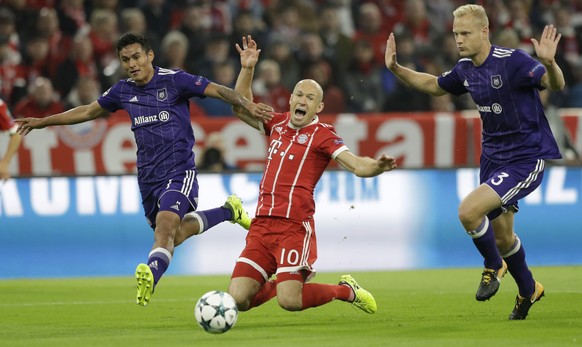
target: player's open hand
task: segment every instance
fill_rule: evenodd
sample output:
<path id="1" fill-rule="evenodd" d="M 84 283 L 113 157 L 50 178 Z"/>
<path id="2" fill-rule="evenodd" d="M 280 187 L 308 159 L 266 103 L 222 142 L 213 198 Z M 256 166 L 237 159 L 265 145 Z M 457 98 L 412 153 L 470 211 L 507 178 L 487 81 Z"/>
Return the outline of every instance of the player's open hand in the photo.
<path id="1" fill-rule="evenodd" d="M 396 67 L 397 63 L 396 56 L 396 47 L 395 38 L 393 33 L 390 33 L 389 37 L 386 42 L 385 59 L 385 63 L 387 68 L 391 70 L 392 70 Z"/>
<path id="2" fill-rule="evenodd" d="M 536 54 L 539 60 L 546 66 L 551 65 L 554 60 L 557 48 L 558 43 L 561 37 L 561 34 L 557 32 L 557 28 L 552 25 L 546 25 L 540 38 L 539 43 L 535 38 L 531 38 L 531 42 L 533 43 Z"/>
<path id="3" fill-rule="evenodd" d="M 384 170 L 385 171 L 390 171 L 396 168 L 397 166 L 396 160 L 393 157 L 383 154 L 377 159 L 378 165 L 378 166 Z"/>
<path id="4" fill-rule="evenodd" d="M 238 43 L 235 46 L 240 55 L 241 61 L 241 68 L 254 68 L 258 61 L 261 50 L 257 48 L 257 43 L 252 38 L 250 34 L 246 37 L 242 37 L 242 49 Z"/>
<path id="5" fill-rule="evenodd" d="M 272 107 L 263 103 L 249 103 L 251 104 L 247 105 L 246 110 L 255 118 L 264 122 L 272 119 L 274 110 Z"/>
<path id="6" fill-rule="evenodd" d="M 24 136 L 34 129 L 40 129 L 46 127 L 43 123 L 43 118 L 36 118 L 28 117 L 30 118 L 15 119 L 15 122 L 18 124 L 17 133 Z"/>

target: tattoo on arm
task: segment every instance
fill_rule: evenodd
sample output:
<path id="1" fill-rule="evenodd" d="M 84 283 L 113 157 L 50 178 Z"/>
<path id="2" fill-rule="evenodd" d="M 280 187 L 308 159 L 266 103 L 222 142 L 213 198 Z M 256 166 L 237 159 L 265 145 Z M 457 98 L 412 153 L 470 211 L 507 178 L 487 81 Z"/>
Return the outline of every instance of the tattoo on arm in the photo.
<path id="1" fill-rule="evenodd" d="M 230 88 L 224 86 L 220 86 L 222 87 L 219 87 L 218 92 L 223 100 L 234 106 L 240 106 L 244 108 L 250 103 L 250 101 L 242 95 L 236 91 Z"/>

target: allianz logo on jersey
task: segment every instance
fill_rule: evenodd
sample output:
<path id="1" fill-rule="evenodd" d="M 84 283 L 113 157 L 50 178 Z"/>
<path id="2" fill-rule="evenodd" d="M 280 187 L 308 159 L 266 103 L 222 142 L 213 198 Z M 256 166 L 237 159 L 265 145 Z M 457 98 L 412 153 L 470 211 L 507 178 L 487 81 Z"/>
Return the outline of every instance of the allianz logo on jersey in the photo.
<path id="1" fill-rule="evenodd" d="M 134 125 L 138 125 L 155 122 L 160 121 L 165 122 L 169 120 L 169 116 L 170 116 L 169 112 L 165 111 L 161 111 L 160 113 L 156 115 L 146 116 L 138 116 L 133 119 L 134 123 Z"/>
<path id="2" fill-rule="evenodd" d="M 476 105 L 479 112 L 484 112 L 488 113 L 492 112 L 496 114 L 500 114 L 503 110 L 501 105 L 497 103 L 495 103 L 490 106 L 488 106 Z"/>

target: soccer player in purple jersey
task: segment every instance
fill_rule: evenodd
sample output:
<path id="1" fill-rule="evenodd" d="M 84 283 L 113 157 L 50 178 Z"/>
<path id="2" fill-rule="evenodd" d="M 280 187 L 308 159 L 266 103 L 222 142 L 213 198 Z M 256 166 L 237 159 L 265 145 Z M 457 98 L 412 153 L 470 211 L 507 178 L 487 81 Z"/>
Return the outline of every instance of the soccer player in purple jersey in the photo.
<path id="1" fill-rule="evenodd" d="M 154 53 L 147 38 L 132 32 L 122 36 L 117 43 L 117 51 L 122 67 L 130 78 L 120 81 L 103 94 L 97 101 L 45 118 L 27 118 L 16 120 L 19 124 L 18 133 L 25 135 L 33 129 L 39 129 L 47 126 L 75 124 L 106 116 L 111 112 L 121 109 L 126 110 L 130 117 L 137 147 L 137 166 L 138 180 L 145 216 L 154 231 L 154 243 L 146 264 L 139 264 L 136 269 L 137 289 L 137 304 L 147 306 L 156 285 L 170 264 L 175 248 L 188 238 L 227 220 L 249 229 L 250 220 L 239 198 L 233 195 L 228 198 L 224 206 L 205 211 L 196 211 L 198 203 L 198 186 L 193 149 L 195 138 L 190 122 L 189 103 L 190 97 L 211 97 L 220 99 L 236 107 L 241 107 L 259 120 L 270 120 L 273 109 L 267 105 L 254 103 L 232 89 L 212 82 L 202 76 L 194 76 L 180 70 L 165 69 L 153 65 Z"/>
<path id="2" fill-rule="evenodd" d="M 508 269 L 516 281 L 519 291 L 510 320 L 524 320 L 531 306 L 544 295 L 544 288 L 539 282 L 535 281 L 526 263 L 524 247 L 513 231 L 514 215 L 518 210 L 518 201 L 526 196 L 539 186 L 544 175 L 544 160 L 561 158 L 560 154 L 544 113 L 538 90 L 545 88 L 553 91 L 562 89 L 565 84 L 562 72 L 555 60 L 556 48 L 561 36 L 553 25 L 546 26 L 539 41 L 531 38 L 538 60 L 533 59 L 523 51 L 500 47 L 491 44 L 489 38 L 488 18 L 483 7 L 476 5 L 463 5 L 454 11 L 453 32 L 461 58 L 452 70 L 439 77 L 405 68 L 397 63 L 395 39 L 393 33 L 389 36 L 385 53 L 385 65 L 401 80 L 418 90 L 437 96 L 447 93 L 458 95 L 469 92 L 476 105 L 483 123 L 480 174 L 481 185 L 464 198 L 458 209 L 459 219 L 480 253 L 484 258 L 484 269 L 476 297 L 480 301 L 488 300 L 497 292 L 501 279 Z"/>

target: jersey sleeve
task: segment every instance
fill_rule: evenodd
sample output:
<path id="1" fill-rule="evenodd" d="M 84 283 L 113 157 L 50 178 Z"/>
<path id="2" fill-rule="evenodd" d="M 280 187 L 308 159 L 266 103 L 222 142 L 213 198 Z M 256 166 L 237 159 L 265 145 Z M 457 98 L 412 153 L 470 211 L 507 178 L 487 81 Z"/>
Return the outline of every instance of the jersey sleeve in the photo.
<path id="1" fill-rule="evenodd" d="M 336 133 L 334 128 L 330 125 L 326 124 L 321 124 L 324 129 L 321 133 L 321 142 L 318 148 L 324 152 L 334 160 L 340 153 L 349 149 L 344 143 L 343 139 Z"/>
<path id="2" fill-rule="evenodd" d="M 7 104 L 2 100 L 0 98 L 0 131 L 9 131 L 11 135 L 12 134 L 16 133 L 17 125 L 14 121 L 11 114 Z"/>
<path id="3" fill-rule="evenodd" d="M 453 95 L 458 96 L 468 92 L 468 91 L 463 84 L 465 79 L 461 75 L 460 70 L 460 66 L 458 63 L 453 69 L 444 73 L 437 78 L 437 82 L 440 87 L 447 92 Z"/>
<path id="4" fill-rule="evenodd" d="M 523 50 L 516 50 L 511 57 L 511 64 L 506 64 L 506 68 L 513 67 L 516 69 L 512 72 L 512 81 L 520 86 L 533 87 L 540 89 L 544 88 L 541 84 L 542 77 L 546 72 L 545 67 L 537 60 L 533 58 Z"/>
<path id="5" fill-rule="evenodd" d="M 120 81 L 117 83 L 102 94 L 97 100 L 100 106 L 104 109 L 111 113 L 123 108 L 120 95 L 121 85 L 124 81 Z"/>
<path id="6" fill-rule="evenodd" d="M 204 92 L 207 87 L 211 81 L 206 78 L 207 77 L 196 75 L 192 75 L 182 70 L 178 70 L 176 74 L 173 75 L 175 85 L 180 95 L 182 95 L 187 98 L 196 97 L 205 98 Z"/>

